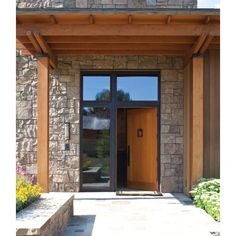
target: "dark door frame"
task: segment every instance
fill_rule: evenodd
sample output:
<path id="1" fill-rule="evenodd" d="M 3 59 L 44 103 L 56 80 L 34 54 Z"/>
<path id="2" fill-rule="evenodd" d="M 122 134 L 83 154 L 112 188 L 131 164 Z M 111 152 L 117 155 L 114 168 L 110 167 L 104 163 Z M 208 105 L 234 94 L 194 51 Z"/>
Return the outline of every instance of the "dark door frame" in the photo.
<path id="1" fill-rule="evenodd" d="M 161 106 L 160 97 L 161 87 L 160 70 L 108 70 L 81 70 L 80 79 L 80 191 L 116 191 L 117 185 L 117 133 L 116 129 L 117 119 L 117 108 L 137 108 L 152 107 L 156 107 L 158 111 L 157 124 L 157 133 L 158 137 L 157 150 L 157 170 L 158 174 L 157 177 L 158 187 L 157 191 L 160 191 L 161 171 L 160 164 L 161 166 L 160 143 L 161 138 L 160 133 L 160 128 Z M 110 121 L 111 119 L 110 128 L 110 188 L 89 188 L 83 187 L 83 177 L 81 169 L 82 163 L 82 153 L 83 141 L 82 137 L 83 131 L 82 124 L 83 126 L 83 107 L 107 107 L 110 111 Z M 157 90 L 158 94 L 158 101 L 132 101 L 120 102 L 116 100 L 117 82 L 117 77 L 126 76 L 133 76 L 156 76 L 158 79 L 158 86 Z M 110 76 L 110 91 L 111 97 L 110 101 L 83 101 L 83 76 L 90 76 L 88 75 Z"/>

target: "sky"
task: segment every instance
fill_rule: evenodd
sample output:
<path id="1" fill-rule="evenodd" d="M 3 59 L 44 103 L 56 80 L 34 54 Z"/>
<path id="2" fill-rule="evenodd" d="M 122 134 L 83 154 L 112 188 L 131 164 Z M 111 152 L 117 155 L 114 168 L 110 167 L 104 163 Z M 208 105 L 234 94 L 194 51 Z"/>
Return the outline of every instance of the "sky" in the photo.
<path id="1" fill-rule="evenodd" d="M 220 8 L 220 0 L 198 0 L 198 8 Z"/>

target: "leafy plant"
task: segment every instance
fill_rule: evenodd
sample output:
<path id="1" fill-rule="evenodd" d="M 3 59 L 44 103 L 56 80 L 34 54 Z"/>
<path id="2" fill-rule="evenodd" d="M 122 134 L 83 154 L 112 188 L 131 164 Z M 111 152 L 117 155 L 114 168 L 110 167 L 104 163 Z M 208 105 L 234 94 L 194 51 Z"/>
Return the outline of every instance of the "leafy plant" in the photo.
<path id="1" fill-rule="evenodd" d="M 203 178 L 198 181 L 198 184 L 193 186 L 192 191 L 190 191 L 194 199 L 194 204 L 198 207 L 203 209 L 216 220 L 220 222 L 220 181 L 221 180 L 212 178 L 208 179 Z"/>
<path id="2" fill-rule="evenodd" d="M 38 199 L 42 191 L 42 188 L 37 184 L 33 184 L 32 181 L 32 176 L 27 175 L 23 168 L 18 167 L 16 171 L 16 212 L 17 212 L 28 206 L 30 204 L 37 199 Z"/>

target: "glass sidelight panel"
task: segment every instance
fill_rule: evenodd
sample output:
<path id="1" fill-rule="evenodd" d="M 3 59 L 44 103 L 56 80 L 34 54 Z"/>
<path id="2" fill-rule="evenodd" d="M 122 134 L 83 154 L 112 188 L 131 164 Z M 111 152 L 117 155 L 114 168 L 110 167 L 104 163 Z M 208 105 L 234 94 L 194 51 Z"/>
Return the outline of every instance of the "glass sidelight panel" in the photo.
<path id="1" fill-rule="evenodd" d="M 110 187 L 110 112 L 108 108 L 94 107 L 83 107 L 83 122 L 82 141 L 83 139 L 82 148 L 82 157 L 83 179 L 83 187 L 97 188 L 101 188 Z"/>
<path id="2" fill-rule="evenodd" d="M 157 101 L 158 99 L 158 77 L 156 76 L 118 76 L 117 79 L 117 100 L 120 101 Z"/>

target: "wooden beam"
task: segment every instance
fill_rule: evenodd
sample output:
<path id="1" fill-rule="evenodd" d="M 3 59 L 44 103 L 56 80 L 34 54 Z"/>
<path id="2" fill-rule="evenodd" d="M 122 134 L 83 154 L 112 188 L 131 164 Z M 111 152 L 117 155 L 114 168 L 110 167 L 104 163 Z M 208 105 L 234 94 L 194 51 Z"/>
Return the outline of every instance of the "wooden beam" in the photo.
<path id="1" fill-rule="evenodd" d="M 166 24 L 170 24 L 171 22 L 172 16 L 170 15 L 168 15 L 166 20 Z"/>
<path id="2" fill-rule="evenodd" d="M 188 64 L 193 54 L 197 54 L 199 51 L 199 50 L 202 46 L 207 36 L 207 34 L 206 33 L 202 33 L 198 38 L 194 44 L 191 49 L 187 54 L 184 61 L 184 67 Z"/>
<path id="3" fill-rule="evenodd" d="M 138 43 L 134 44 L 130 43 L 98 43 L 100 44 L 95 43 L 91 44 L 92 43 L 73 43 L 69 44 L 67 43 L 63 43 L 59 44 L 58 43 L 54 44 L 49 44 L 50 48 L 54 51 L 55 50 L 118 50 L 116 49 L 125 50 L 175 50 L 189 50 L 191 46 L 188 44 L 174 44 L 168 45 L 162 44 L 158 44 L 152 43 L 154 44 L 144 43 Z"/>
<path id="4" fill-rule="evenodd" d="M 38 43 L 42 49 L 43 52 L 49 55 L 50 60 L 50 64 L 54 70 L 57 66 L 57 60 L 53 53 L 52 52 L 52 51 L 45 40 L 43 38 L 39 32 L 35 32 L 33 33 Z"/>
<path id="5" fill-rule="evenodd" d="M 220 24 L 177 24 L 175 25 L 171 24 L 165 25 L 167 24 L 122 24 L 124 25 L 116 24 L 111 25 L 107 24 L 92 24 L 88 25 L 76 24 L 55 24 L 52 28 L 52 24 L 45 24 L 23 24 L 17 25 L 16 30 L 16 36 L 24 36 L 28 30 L 36 29 L 41 32 L 42 35 L 47 36 L 144 36 L 142 35 L 149 36 L 198 36 L 205 32 L 210 32 L 214 36 L 220 35 Z"/>
<path id="6" fill-rule="evenodd" d="M 135 36 L 137 37 L 129 36 L 99 36 L 95 37 L 91 36 L 44 36 L 45 41 L 49 44 L 50 43 L 153 43 L 174 44 L 192 44 L 195 42 L 196 38 L 195 36 L 191 36 L 187 37 L 183 36 L 171 36 L 173 37 L 165 36 Z M 17 39 L 23 43 L 29 43 L 29 39 L 25 36 L 18 36 Z M 212 40 L 212 43 L 219 43 L 219 39 L 220 38 L 216 37 Z"/>
<path id="7" fill-rule="evenodd" d="M 38 74 L 37 107 L 37 111 L 38 115 L 37 120 L 37 157 L 38 177 L 37 179 L 39 184 L 43 187 L 43 192 L 49 192 L 49 61 L 48 57 L 39 57 L 37 61 L 38 67 Z"/>
<path id="8" fill-rule="evenodd" d="M 185 51 L 175 50 L 176 51 L 172 50 L 54 50 L 54 53 L 57 55 L 141 55 L 164 55 L 179 56 L 183 56 L 185 55 Z"/>
<path id="9" fill-rule="evenodd" d="M 192 59 L 192 111 L 191 122 L 192 136 L 191 141 L 192 139 L 191 147 L 192 151 L 191 162 L 191 186 L 197 183 L 198 179 L 202 178 L 203 176 L 203 120 L 203 80 L 204 60 L 202 55 L 194 55 Z"/>
<path id="10" fill-rule="evenodd" d="M 205 40 L 207 36 L 207 35 L 206 33 L 202 33 L 198 38 L 196 42 L 193 46 L 190 52 L 191 55 L 194 54 L 198 53 L 199 50 L 203 44 L 203 43 Z"/>
<path id="11" fill-rule="evenodd" d="M 207 49 L 213 38 L 213 36 L 212 35 L 208 35 L 206 39 L 199 52 L 202 53 L 204 53 Z"/>
<path id="12" fill-rule="evenodd" d="M 89 17 L 89 23 L 91 24 L 95 24 L 95 17 L 91 14 Z"/>
<path id="13" fill-rule="evenodd" d="M 49 18 L 49 20 L 52 22 L 50 23 L 57 24 L 58 23 L 54 15 L 50 15 Z"/>
<path id="14" fill-rule="evenodd" d="M 27 34 L 28 38 L 32 44 L 37 53 L 41 53 L 42 51 L 39 45 L 32 32 L 30 31 L 29 31 L 25 34 Z"/>

